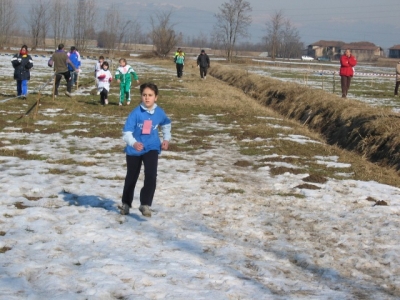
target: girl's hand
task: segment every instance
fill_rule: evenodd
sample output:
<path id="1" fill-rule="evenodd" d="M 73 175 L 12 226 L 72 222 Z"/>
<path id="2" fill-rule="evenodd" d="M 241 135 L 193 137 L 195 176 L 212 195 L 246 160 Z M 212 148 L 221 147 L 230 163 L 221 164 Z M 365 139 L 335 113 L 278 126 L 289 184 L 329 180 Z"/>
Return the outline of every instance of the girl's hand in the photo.
<path id="1" fill-rule="evenodd" d="M 117 82 L 120 83 L 121 82 L 120 79 L 117 79 Z"/>
<path id="2" fill-rule="evenodd" d="M 161 150 L 168 150 L 169 144 L 169 142 L 167 141 L 163 141 L 162 144 L 161 148 L 163 149 Z"/>
<path id="3" fill-rule="evenodd" d="M 139 142 L 135 142 L 133 145 L 133 148 L 138 151 L 142 151 L 144 148 L 143 144 Z"/>

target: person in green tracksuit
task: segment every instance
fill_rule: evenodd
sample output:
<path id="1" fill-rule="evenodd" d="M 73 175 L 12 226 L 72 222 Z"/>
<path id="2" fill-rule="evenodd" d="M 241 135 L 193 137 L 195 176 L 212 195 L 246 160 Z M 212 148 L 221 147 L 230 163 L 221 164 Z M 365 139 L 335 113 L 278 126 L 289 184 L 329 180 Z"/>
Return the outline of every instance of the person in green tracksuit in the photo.
<path id="1" fill-rule="evenodd" d="M 119 106 L 122 106 L 123 102 L 126 97 L 126 104 L 129 105 L 131 101 L 130 95 L 131 81 L 132 83 L 131 75 L 138 84 L 140 83 L 139 79 L 137 75 L 131 66 L 127 64 L 127 62 L 125 58 L 121 58 L 119 61 L 120 66 L 117 69 L 115 74 L 115 78 L 120 85 L 120 93 Z"/>
<path id="2" fill-rule="evenodd" d="M 177 75 L 178 78 L 181 78 L 183 74 L 184 61 L 185 59 L 184 55 L 183 55 L 181 50 L 180 49 L 178 53 L 174 58 L 174 62 L 176 63 Z"/>

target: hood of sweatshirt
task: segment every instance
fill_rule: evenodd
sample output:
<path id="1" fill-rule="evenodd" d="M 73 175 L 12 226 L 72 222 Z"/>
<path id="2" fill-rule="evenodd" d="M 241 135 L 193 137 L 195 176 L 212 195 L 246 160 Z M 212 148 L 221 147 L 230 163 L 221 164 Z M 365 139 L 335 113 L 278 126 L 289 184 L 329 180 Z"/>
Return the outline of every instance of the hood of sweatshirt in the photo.
<path id="1" fill-rule="evenodd" d="M 119 66 L 118 68 L 119 72 L 123 74 L 126 74 L 129 70 L 131 67 L 131 66 L 127 64 L 128 65 L 123 66 L 125 67 Z"/>
<path id="2" fill-rule="evenodd" d="M 140 105 L 142 109 L 146 111 L 146 112 L 150 114 L 154 114 L 155 108 L 156 110 L 157 105 L 155 102 L 153 106 L 151 109 L 148 109 L 142 102 Z"/>

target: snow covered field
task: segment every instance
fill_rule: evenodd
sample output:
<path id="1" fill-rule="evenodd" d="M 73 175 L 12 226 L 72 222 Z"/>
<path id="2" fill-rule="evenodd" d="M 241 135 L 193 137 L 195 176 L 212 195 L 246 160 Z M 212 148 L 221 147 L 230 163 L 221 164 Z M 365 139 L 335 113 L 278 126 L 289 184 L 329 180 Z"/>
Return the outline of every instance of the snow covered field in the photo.
<path id="1" fill-rule="evenodd" d="M 374 182 L 330 179 L 313 190 L 301 187 L 307 174 L 286 174 L 271 176 L 269 167 L 254 168 L 233 166 L 235 162 L 249 160 L 248 156 L 240 154 L 238 145 L 224 130 L 228 126 L 217 123 L 213 116 L 198 115 L 192 127 L 183 129 L 173 125 L 173 138 L 177 141 L 183 131 L 195 130 L 199 127 L 212 129 L 210 150 L 191 153 L 166 151 L 160 156 L 158 184 L 154 201 L 152 218 L 144 218 L 137 209 L 142 174 L 135 192 L 134 207 L 129 216 L 120 216 L 117 207 L 121 197 L 125 172 L 125 158 L 123 153 L 109 155 L 105 150 L 123 146 L 123 139 L 75 137 L 71 131 L 66 139 L 63 133 L 43 134 L 39 129 L 33 133 L 22 133 L 17 123 L 1 129 L 0 138 L 5 148 L 28 150 L 31 155 L 42 155 L 47 160 L 25 160 L 0 154 L 0 248 L 5 253 L 0 253 L 0 299 L 317 299 L 398 299 L 400 295 L 400 236 L 400 189 Z M 37 125 L 45 126 L 64 111 L 42 108 Z M 314 158 L 322 165 L 344 169 L 335 156 L 318 156 Z M 303 143 L 319 143 L 303 136 L 286 134 L 283 126 L 281 138 Z M 175 72 L 142 63 L 134 66 L 141 72 Z M 103 118 L 102 122 L 119 122 L 122 128 L 124 121 L 102 116 L 87 116 L 93 118 Z M 37 72 L 46 72 L 45 61 L 37 58 Z M 81 165 L 54 163 L 60 160 L 77 160 Z M 84 61 L 84 70 L 92 70 L 93 61 Z M 375 205 L 372 199 L 388 202 L 386 206 Z M 4 115 L 5 102 L 0 104 L 0 114 Z M 4 56 L 0 56 L 0 64 L 7 66 Z M 69 151 L 69 145 L 74 145 L 76 152 Z M 28 141 L 19 145 L 16 140 Z M 231 181 L 223 181 L 228 175 Z"/>
<path id="2" fill-rule="evenodd" d="M 341 92 L 340 79 L 338 73 L 340 66 L 340 62 L 322 63 L 308 63 L 297 61 L 281 61 L 275 62 L 264 60 L 254 60 L 258 65 L 245 68 L 250 72 L 263 76 L 268 76 L 285 81 L 295 82 L 299 84 L 308 86 L 317 89 L 322 89 L 330 93 L 336 94 L 340 96 Z M 393 68 L 381 67 L 376 67 L 361 63 L 355 67 L 356 72 L 352 80 L 349 92 L 349 98 L 357 100 L 368 104 L 372 106 L 384 106 L 391 107 L 395 112 L 400 112 L 400 103 L 399 98 L 393 96 L 395 84 L 395 64 Z"/>

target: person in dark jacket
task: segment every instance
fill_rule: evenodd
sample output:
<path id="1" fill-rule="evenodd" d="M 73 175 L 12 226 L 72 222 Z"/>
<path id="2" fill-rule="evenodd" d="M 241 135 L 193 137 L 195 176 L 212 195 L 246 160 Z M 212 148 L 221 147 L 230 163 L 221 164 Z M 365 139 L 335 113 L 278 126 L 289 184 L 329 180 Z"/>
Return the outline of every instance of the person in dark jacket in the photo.
<path id="1" fill-rule="evenodd" d="M 60 83 L 62 77 L 64 77 L 67 83 L 67 90 L 65 94 L 70 97 L 72 96 L 71 91 L 73 83 L 71 73 L 68 68 L 68 64 L 72 68 L 73 72 L 76 72 L 76 68 L 69 58 L 67 54 L 64 50 L 64 45 L 59 43 L 57 51 L 53 53 L 52 57 L 50 58 L 49 65 L 53 67 L 56 74 L 55 86 L 55 90 L 54 92 L 56 97 L 58 94 L 58 90 Z"/>
<path id="2" fill-rule="evenodd" d="M 200 69 L 200 75 L 202 79 L 206 79 L 207 71 L 207 70 L 210 66 L 210 60 L 208 56 L 205 52 L 205 50 L 201 50 L 201 54 L 198 56 L 197 61 L 197 65 Z"/>
<path id="3" fill-rule="evenodd" d="M 21 99 L 26 99 L 28 92 L 28 82 L 30 79 L 30 70 L 33 66 L 33 61 L 31 57 L 28 53 L 28 48 L 25 44 L 21 48 L 19 53 L 15 54 L 11 60 L 12 64 L 14 68 L 14 78 L 17 83 L 17 96 L 23 98 Z"/>
<path id="4" fill-rule="evenodd" d="M 357 63 L 356 57 L 352 55 L 350 49 L 346 49 L 344 54 L 341 56 L 340 61 L 341 65 L 340 70 L 341 82 L 342 94 L 342 98 L 346 98 L 350 85 L 351 80 L 354 74 L 354 67 Z"/>

